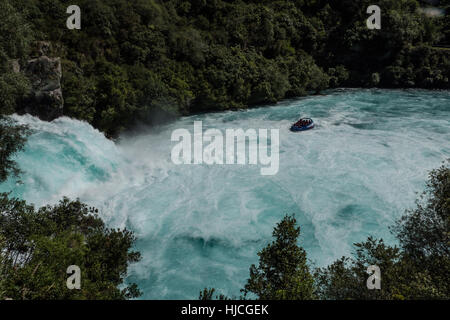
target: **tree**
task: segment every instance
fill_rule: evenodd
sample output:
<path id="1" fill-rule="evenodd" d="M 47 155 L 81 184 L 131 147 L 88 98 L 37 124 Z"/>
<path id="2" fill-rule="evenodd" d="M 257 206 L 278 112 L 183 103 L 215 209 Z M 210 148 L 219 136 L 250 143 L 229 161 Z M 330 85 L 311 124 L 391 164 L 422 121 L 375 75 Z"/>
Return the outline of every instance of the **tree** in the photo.
<path id="1" fill-rule="evenodd" d="M 29 95 L 31 87 L 30 82 L 26 77 L 19 73 L 15 73 L 8 70 L 0 75 L 0 99 L 1 103 L 0 108 L 0 116 L 13 113 L 20 108 L 23 100 Z M 0 71 L 1 73 L 1 66 Z"/>
<path id="2" fill-rule="evenodd" d="M 21 171 L 13 158 L 15 154 L 23 149 L 30 132 L 29 128 L 27 126 L 15 124 L 13 120 L 1 116 L 0 113 L 0 183 L 3 182 L 11 175 L 17 178 Z"/>
<path id="3" fill-rule="evenodd" d="M 448 160 L 447 165 L 443 165 L 439 168 L 430 172 L 426 189 L 417 201 L 415 209 L 407 211 L 407 213 L 397 221 L 396 225 L 392 228 L 394 233 L 397 237 L 404 252 L 410 259 L 419 273 L 427 275 L 435 290 L 435 294 L 441 297 L 450 297 L 450 284 L 448 280 L 450 272 L 450 166 L 449 168 L 450 160 Z"/>
<path id="4" fill-rule="evenodd" d="M 0 3 L 0 57 L 2 52 L 8 57 L 14 59 L 19 59 L 24 57 L 28 54 L 32 40 L 35 37 L 29 24 L 20 12 L 13 6 L 9 0 L 1 0 Z M 2 62 L 0 58 L 0 63 Z"/>
<path id="5" fill-rule="evenodd" d="M 259 266 L 250 266 L 250 277 L 247 282 L 243 291 L 246 297 L 250 292 L 254 294 L 260 299 L 267 300 L 299 300 L 314 299 L 314 281 L 307 264 L 306 252 L 297 243 L 300 232 L 300 228 L 296 226 L 296 220 L 294 216 L 285 216 L 281 222 L 275 227 L 273 233 L 274 241 L 258 253 L 259 259 Z"/>
<path id="6" fill-rule="evenodd" d="M 56 205 L 43 207 L 37 210 L 22 200 L 11 198 L 6 194 L 0 194 L 0 236 L 2 248 L 0 252 L 0 294 L 7 298 L 18 299 L 125 299 L 138 297 L 140 292 L 136 284 L 123 285 L 129 264 L 140 260 L 140 253 L 131 250 L 136 239 L 131 231 L 107 228 L 97 214 L 98 210 L 88 207 L 83 203 L 65 198 Z M 70 265 L 78 265 L 81 270 L 81 290 L 69 290 L 66 285 L 67 276 L 66 271 Z"/>
<path id="7" fill-rule="evenodd" d="M 426 189 L 416 202 L 416 208 L 409 211 L 399 219 L 393 229 L 403 248 L 409 255 L 419 260 L 425 260 L 431 257 L 440 256 L 442 257 L 450 255 L 450 166 L 443 165 L 438 169 L 432 170 L 429 175 L 429 179 Z"/>
<path id="8" fill-rule="evenodd" d="M 377 240 L 369 237 L 366 242 L 355 244 L 356 252 L 353 258 L 343 257 L 327 267 L 317 269 L 315 273 L 316 287 L 319 298 L 326 299 L 450 299 L 450 287 L 447 276 L 450 272 L 450 257 L 449 253 L 450 237 L 450 168 L 445 164 L 441 168 L 431 171 L 426 190 L 418 200 L 415 209 L 407 211 L 397 222 L 392 229 L 400 243 L 400 247 L 393 247 L 384 244 L 383 240 Z M 365 272 L 370 265 L 377 265 L 381 271 L 381 290 L 367 290 L 366 281 L 369 275 Z"/>
<path id="9" fill-rule="evenodd" d="M 316 270 L 314 275 L 316 282 L 316 291 L 320 299 L 329 300 L 346 300 L 395 299 L 400 298 L 399 292 L 404 281 L 401 278 L 403 274 L 408 274 L 407 264 L 401 263 L 401 253 L 399 248 L 386 245 L 382 240 L 377 240 L 370 237 L 364 242 L 355 244 L 356 252 L 353 258 L 343 257 L 325 268 L 320 268 Z M 369 276 L 366 271 L 370 265 L 377 265 L 381 270 L 381 290 L 369 290 L 365 284 Z"/>
<path id="10" fill-rule="evenodd" d="M 205 301 L 212 300 L 213 300 L 213 296 L 216 290 L 213 288 L 204 288 L 199 294 L 199 300 Z M 220 295 L 216 295 L 215 298 L 217 300 L 229 300 L 231 299 L 222 294 L 218 294 Z"/>

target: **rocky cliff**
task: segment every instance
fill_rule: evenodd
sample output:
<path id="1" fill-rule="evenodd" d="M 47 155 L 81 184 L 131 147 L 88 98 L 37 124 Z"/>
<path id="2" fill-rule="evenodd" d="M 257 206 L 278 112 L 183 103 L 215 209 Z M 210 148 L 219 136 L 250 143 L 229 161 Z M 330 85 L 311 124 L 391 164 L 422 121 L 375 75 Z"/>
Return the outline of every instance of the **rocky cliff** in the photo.
<path id="1" fill-rule="evenodd" d="M 34 58 L 25 62 L 22 68 L 17 64 L 14 64 L 14 71 L 23 73 L 30 79 L 31 85 L 31 93 L 26 102 L 21 112 L 31 114 L 38 117 L 43 120 L 50 121 L 63 115 L 63 111 L 64 101 L 61 86 L 61 80 L 62 74 L 60 57 L 52 58 L 47 56 L 50 51 L 50 44 L 47 42 L 38 42 Z"/>

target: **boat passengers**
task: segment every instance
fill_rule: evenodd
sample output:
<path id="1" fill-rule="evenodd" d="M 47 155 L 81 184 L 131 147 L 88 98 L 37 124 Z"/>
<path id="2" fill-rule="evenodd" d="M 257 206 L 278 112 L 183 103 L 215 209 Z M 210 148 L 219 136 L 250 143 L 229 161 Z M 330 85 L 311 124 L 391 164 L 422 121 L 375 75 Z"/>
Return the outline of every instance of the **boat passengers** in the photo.
<path id="1" fill-rule="evenodd" d="M 311 122 L 312 121 L 308 119 L 306 120 L 302 119 L 298 121 L 295 125 L 301 127 L 309 125 Z"/>

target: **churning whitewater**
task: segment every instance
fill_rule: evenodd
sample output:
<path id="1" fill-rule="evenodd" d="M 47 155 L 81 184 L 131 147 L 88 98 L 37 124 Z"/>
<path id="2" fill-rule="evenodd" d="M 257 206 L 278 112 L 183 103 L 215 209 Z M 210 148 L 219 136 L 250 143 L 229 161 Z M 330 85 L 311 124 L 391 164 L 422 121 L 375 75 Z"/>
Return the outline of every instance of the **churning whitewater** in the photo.
<path id="1" fill-rule="evenodd" d="M 413 207 L 417 192 L 423 191 L 429 170 L 440 166 L 441 162 L 450 156 L 450 91 L 344 90 L 323 95 L 287 101 L 274 106 L 235 112 L 216 113 L 186 117 L 172 123 L 143 131 L 137 135 L 122 136 L 116 144 L 86 123 L 62 117 L 48 124 L 30 116 L 15 116 L 15 120 L 29 125 L 34 131 L 24 151 L 17 156 L 18 163 L 25 172 L 22 177 L 23 185 L 8 181 L 0 186 L 0 191 L 7 191 L 38 206 L 56 202 L 64 196 L 81 200 L 99 208 L 101 215 L 111 227 L 126 227 L 135 231 L 138 237 L 137 248 L 143 255 L 142 261 L 132 266 L 127 280 L 138 283 L 147 299 L 165 299 L 196 298 L 203 287 L 213 287 L 230 296 L 237 295 L 247 279 L 249 266 L 257 261 L 257 252 L 270 241 L 273 226 L 287 213 L 295 213 L 302 230 L 301 244 L 306 250 L 312 265 L 323 266 L 352 251 L 352 243 L 365 240 L 369 234 L 393 242 L 388 227 L 407 209 Z M 192 128 L 194 121 L 202 121 L 204 130 L 211 128 L 256 128 L 279 129 L 279 172 L 272 176 L 261 176 L 259 166 L 237 165 L 175 165 L 171 160 L 171 133 L 178 128 Z M 315 129 L 301 133 L 291 133 L 288 128 L 300 117 L 312 117 L 317 125 Z"/>

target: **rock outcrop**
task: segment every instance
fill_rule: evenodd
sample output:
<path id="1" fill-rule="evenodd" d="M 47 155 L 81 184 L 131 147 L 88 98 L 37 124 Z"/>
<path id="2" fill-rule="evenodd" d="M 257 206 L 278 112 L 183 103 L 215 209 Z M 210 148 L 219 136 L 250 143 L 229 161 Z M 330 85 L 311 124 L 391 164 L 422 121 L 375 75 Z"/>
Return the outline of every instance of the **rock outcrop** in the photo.
<path id="1" fill-rule="evenodd" d="M 30 79 L 32 87 L 31 97 L 25 108 L 24 112 L 37 116 L 43 120 L 51 121 L 52 120 L 63 115 L 63 107 L 64 103 L 61 86 L 61 80 L 62 74 L 60 58 L 50 58 L 46 56 L 41 56 L 41 57 L 29 60 L 24 69 L 24 74 Z"/>
<path id="2" fill-rule="evenodd" d="M 36 47 L 32 55 L 33 59 L 28 60 L 21 66 L 18 60 L 10 60 L 10 70 L 17 73 L 21 72 L 30 80 L 31 86 L 31 92 L 28 98 L 24 102 L 19 113 L 28 113 L 38 117 L 43 120 L 50 121 L 63 115 L 63 110 L 64 102 L 61 85 L 62 71 L 60 58 L 51 58 L 47 56 L 50 52 L 50 42 L 41 41 L 36 43 Z"/>

